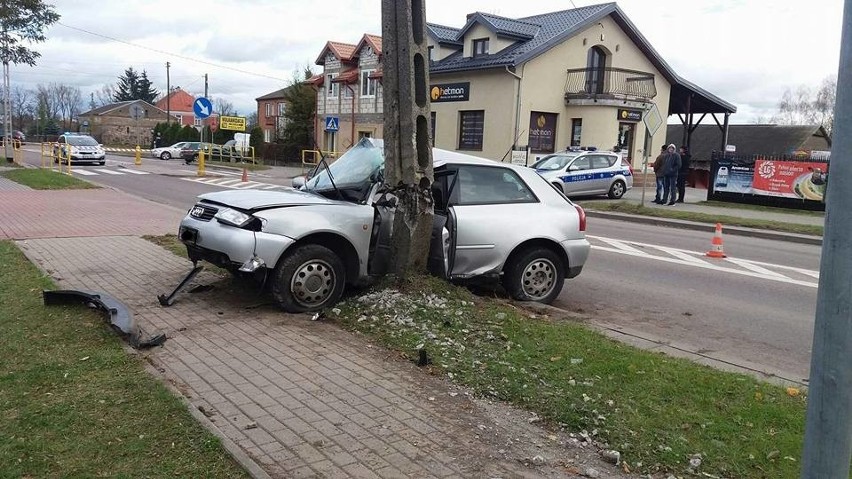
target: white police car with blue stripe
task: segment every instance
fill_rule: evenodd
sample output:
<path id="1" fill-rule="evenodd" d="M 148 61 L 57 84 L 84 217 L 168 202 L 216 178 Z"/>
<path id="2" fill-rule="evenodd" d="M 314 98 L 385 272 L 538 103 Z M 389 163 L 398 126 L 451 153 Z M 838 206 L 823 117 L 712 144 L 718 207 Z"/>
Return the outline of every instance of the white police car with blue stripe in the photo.
<path id="1" fill-rule="evenodd" d="M 531 166 L 542 176 L 563 192 L 567 196 L 598 195 L 606 194 L 609 198 L 616 199 L 621 198 L 633 185 L 633 174 L 632 167 L 616 153 L 599 151 L 567 150 L 543 157 Z"/>

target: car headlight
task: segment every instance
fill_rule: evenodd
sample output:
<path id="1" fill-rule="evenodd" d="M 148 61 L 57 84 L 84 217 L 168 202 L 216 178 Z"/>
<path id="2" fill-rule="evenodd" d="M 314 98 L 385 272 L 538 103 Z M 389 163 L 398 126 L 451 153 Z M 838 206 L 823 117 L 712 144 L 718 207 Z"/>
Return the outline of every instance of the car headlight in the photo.
<path id="1" fill-rule="evenodd" d="M 251 216 L 236 210 L 228 208 L 219 211 L 215 216 L 215 217 L 219 222 L 240 228 L 244 227 L 246 225 L 252 220 Z"/>

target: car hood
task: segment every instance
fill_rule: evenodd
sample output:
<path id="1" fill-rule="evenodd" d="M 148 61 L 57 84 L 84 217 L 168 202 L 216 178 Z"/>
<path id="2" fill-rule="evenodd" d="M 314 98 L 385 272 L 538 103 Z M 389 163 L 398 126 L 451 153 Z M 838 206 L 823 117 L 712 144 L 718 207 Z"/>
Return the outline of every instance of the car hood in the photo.
<path id="1" fill-rule="evenodd" d="M 233 190 L 208 193 L 200 195 L 199 199 L 220 204 L 242 210 L 258 210 L 278 207 L 326 204 L 338 204 L 338 201 L 328 199 L 319 195 L 290 188 L 280 191 L 242 190 Z"/>
<path id="2" fill-rule="evenodd" d="M 544 178 L 549 179 L 555 178 L 565 174 L 564 170 L 556 170 L 540 169 L 536 169 L 536 172 Z"/>

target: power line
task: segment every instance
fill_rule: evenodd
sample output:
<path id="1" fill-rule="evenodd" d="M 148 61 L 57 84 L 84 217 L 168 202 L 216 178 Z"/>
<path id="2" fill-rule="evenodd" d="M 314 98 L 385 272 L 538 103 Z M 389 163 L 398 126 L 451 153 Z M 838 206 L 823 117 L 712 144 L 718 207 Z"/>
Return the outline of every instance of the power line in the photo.
<path id="1" fill-rule="evenodd" d="M 57 24 L 67 28 L 112 41 L 123 44 L 165 55 L 169 55 L 178 58 L 223 69 L 229 70 L 245 74 L 281 81 L 285 81 L 285 79 L 248 71 L 233 67 L 231 67 L 193 58 L 186 56 L 149 47 L 137 44 L 109 36 L 65 24 L 62 22 L 57 22 Z"/>

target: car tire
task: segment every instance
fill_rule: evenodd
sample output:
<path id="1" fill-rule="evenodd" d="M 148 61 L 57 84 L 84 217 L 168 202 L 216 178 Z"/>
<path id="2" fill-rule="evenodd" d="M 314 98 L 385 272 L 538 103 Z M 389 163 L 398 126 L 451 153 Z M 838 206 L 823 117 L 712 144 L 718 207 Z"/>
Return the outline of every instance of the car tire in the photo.
<path id="1" fill-rule="evenodd" d="M 271 291 L 274 298 L 282 309 L 291 313 L 300 313 L 320 311 L 335 304 L 342 295 L 346 279 L 345 267 L 341 259 L 332 250 L 320 245 L 309 244 L 298 247 L 286 255 L 274 271 Z"/>
<path id="2" fill-rule="evenodd" d="M 162 160 L 167 161 L 171 159 L 171 157 L 170 153 L 166 151 L 166 152 L 161 153 L 160 158 Z"/>
<path id="3" fill-rule="evenodd" d="M 611 186 L 607 194 L 610 199 L 620 199 L 624 195 L 626 191 L 626 187 L 625 183 L 621 180 L 616 180 Z"/>
<path id="4" fill-rule="evenodd" d="M 548 304 L 552 303 L 561 292 L 565 278 L 565 268 L 561 258 L 551 250 L 546 248 L 531 248 L 514 257 L 504 270 L 503 285 L 507 292 L 515 299 L 521 301 L 534 301 Z"/>

